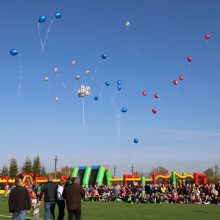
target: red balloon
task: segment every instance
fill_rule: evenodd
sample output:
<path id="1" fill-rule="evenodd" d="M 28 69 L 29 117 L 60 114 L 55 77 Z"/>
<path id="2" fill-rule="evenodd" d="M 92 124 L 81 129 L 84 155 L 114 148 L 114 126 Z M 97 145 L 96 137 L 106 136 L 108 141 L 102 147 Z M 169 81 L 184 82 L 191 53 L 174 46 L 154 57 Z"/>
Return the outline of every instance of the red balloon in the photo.
<path id="1" fill-rule="evenodd" d="M 176 85 L 178 84 L 178 81 L 177 80 L 173 80 L 173 84 Z"/>
<path id="2" fill-rule="evenodd" d="M 192 62 L 192 57 L 190 56 L 187 57 L 188 62 Z"/>
<path id="3" fill-rule="evenodd" d="M 157 111 L 154 107 L 152 110 L 153 115 L 154 114 L 158 113 L 157 112 Z"/>
<path id="4" fill-rule="evenodd" d="M 209 40 L 210 36 L 209 34 L 206 34 L 205 37 L 206 40 Z"/>
<path id="5" fill-rule="evenodd" d="M 184 78 L 181 74 L 179 77 L 180 82 L 181 81 L 185 80 L 184 79 Z"/>
<path id="6" fill-rule="evenodd" d="M 159 94 L 155 94 L 154 96 L 157 100 L 159 98 Z"/>
<path id="7" fill-rule="evenodd" d="M 145 92 L 144 90 L 142 93 L 143 96 L 146 96 L 147 94 L 146 90 Z"/>

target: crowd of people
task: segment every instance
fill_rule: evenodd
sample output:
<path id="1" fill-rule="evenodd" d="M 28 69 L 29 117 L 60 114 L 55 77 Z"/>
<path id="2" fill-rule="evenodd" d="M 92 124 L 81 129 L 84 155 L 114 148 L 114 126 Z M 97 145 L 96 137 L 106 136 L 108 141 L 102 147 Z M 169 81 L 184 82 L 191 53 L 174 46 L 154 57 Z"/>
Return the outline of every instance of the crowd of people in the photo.
<path id="1" fill-rule="evenodd" d="M 149 184 L 144 187 L 143 185 L 135 185 L 123 186 L 116 184 L 112 187 L 107 186 L 103 185 L 99 187 L 97 186 L 93 187 L 91 186 L 88 188 L 84 187 L 85 195 L 85 200 L 92 201 L 110 201 L 134 203 L 158 203 L 162 204 L 169 203 L 178 204 L 176 203 L 187 204 L 218 204 L 220 201 L 220 180 L 217 185 L 213 184 L 198 185 L 192 184 L 181 184 L 175 187 L 171 184 L 166 185 L 160 184 Z"/>
<path id="2" fill-rule="evenodd" d="M 116 183 L 112 186 L 103 185 L 99 186 L 98 185 L 87 187 L 80 186 L 77 182 L 76 178 L 72 178 L 72 180 L 64 181 L 58 184 L 53 183 L 51 177 L 48 177 L 48 181 L 44 186 L 37 185 L 21 187 L 18 181 L 14 182 L 16 186 L 11 189 L 11 193 L 9 195 L 9 210 L 13 215 L 13 220 L 17 219 L 18 215 L 21 220 L 24 213 L 19 213 L 18 210 L 23 206 L 25 210 L 30 210 L 32 207 L 33 215 L 33 219 L 38 220 L 39 218 L 39 208 L 43 200 L 44 202 L 44 219 L 47 220 L 50 212 L 50 219 L 55 220 L 55 206 L 58 205 L 59 213 L 58 220 L 63 220 L 66 206 L 68 212 L 69 220 L 73 219 L 74 215 L 76 220 L 80 219 L 81 213 L 81 201 L 114 202 L 124 202 L 134 204 L 144 203 L 175 204 L 216 204 L 220 203 L 220 180 L 217 185 L 213 184 L 203 184 L 199 185 L 193 184 L 183 183 L 176 186 L 172 184 L 147 184 L 146 186 L 136 183 L 126 186 L 121 185 Z M 16 191 L 20 191 L 18 193 L 18 197 L 14 196 Z M 24 200 L 21 203 L 21 195 L 23 195 Z"/>

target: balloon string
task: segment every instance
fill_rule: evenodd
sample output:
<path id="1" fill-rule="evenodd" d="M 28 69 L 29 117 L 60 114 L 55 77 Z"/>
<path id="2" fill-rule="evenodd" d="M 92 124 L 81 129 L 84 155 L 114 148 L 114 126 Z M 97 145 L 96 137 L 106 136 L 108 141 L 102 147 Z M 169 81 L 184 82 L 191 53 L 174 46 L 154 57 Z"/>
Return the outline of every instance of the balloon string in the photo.
<path id="1" fill-rule="evenodd" d="M 104 88 L 104 84 L 101 88 L 99 96 L 100 98 L 100 102 L 102 105 L 102 93 Z"/>
<path id="2" fill-rule="evenodd" d="M 118 114 L 119 110 L 118 106 L 114 99 L 111 100 L 113 101 L 111 101 L 113 105 L 115 112 L 115 116 L 117 128 L 117 144 L 119 145 L 120 136 L 121 132 L 121 116 L 122 115 Z"/>
<path id="3" fill-rule="evenodd" d="M 56 76 L 65 90 L 68 94 L 70 93 L 69 90 L 66 85 L 60 78 L 56 73 Z"/>
<path id="4" fill-rule="evenodd" d="M 133 165 L 135 165 L 136 157 L 136 145 L 134 148 L 133 156 L 133 160 L 131 161 L 133 161 Z"/>
<path id="5" fill-rule="evenodd" d="M 85 109 L 84 98 L 82 98 L 82 125 L 85 126 Z"/>
<path id="6" fill-rule="evenodd" d="M 20 95 L 20 92 L 22 84 L 23 73 L 23 69 L 21 55 L 19 52 L 19 56 L 20 70 L 20 78 L 18 88 L 18 95 Z"/>
<path id="7" fill-rule="evenodd" d="M 38 32 L 41 45 L 41 52 L 43 49 L 43 44 L 41 36 L 40 27 L 40 23 L 38 21 Z"/>
<path id="8" fill-rule="evenodd" d="M 99 66 L 102 62 L 103 61 L 99 60 L 96 66 L 94 71 L 94 75 L 91 79 L 91 82 L 93 82 L 93 80 L 94 80 L 99 67 Z"/>
<path id="9" fill-rule="evenodd" d="M 126 30 L 128 31 L 130 40 L 134 48 L 136 55 L 139 55 L 139 50 L 138 52 L 137 44 L 132 35 L 131 31 L 128 29 Z"/>
<path id="10" fill-rule="evenodd" d="M 46 33 L 45 41 L 44 41 L 41 53 L 43 53 L 44 49 L 45 49 L 46 43 L 49 33 L 51 27 L 54 21 L 53 19 L 52 19 Z"/>
<path id="11" fill-rule="evenodd" d="M 48 98 L 50 98 L 50 95 L 51 85 L 50 81 L 48 81 Z"/>

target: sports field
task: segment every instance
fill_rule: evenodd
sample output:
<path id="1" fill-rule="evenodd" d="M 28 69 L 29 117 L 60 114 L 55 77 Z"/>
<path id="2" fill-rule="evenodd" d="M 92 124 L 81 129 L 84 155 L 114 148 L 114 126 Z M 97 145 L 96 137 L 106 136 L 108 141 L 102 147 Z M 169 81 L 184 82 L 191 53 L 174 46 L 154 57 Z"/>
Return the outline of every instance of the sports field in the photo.
<path id="1" fill-rule="evenodd" d="M 155 204 L 133 204 L 110 202 L 112 203 L 102 202 L 83 202 L 82 209 L 82 220 L 89 220 L 93 219 L 102 220 L 124 220 L 122 219 L 131 220 L 157 220 L 155 219 L 162 220 L 220 220 L 220 206 L 216 205 L 191 205 L 169 204 L 165 205 Z M 3 198 L 0 198 L 0 220 L 10 219 L 10 215 L 8 212 L 7 199 Z M 43 218 L 43 211 L 41 207 L 41 218 Z M 28 216 L 31 217 L 31 212 Z"/>

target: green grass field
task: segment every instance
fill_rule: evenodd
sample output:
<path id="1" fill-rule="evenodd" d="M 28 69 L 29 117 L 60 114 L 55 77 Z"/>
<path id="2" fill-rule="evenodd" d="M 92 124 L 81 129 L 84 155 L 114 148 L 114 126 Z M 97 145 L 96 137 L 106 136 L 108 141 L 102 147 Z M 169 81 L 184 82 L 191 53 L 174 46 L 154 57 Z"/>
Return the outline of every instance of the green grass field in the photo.
<path id="1" fill-rule="evenodd" d="M 110 202 L 112 203 L 102 202 L 83 202 L 82 207 L 82 220 L 90 220 L 94 219 L 101 220 L 137 220 L 141 219 L 146 220 L 220 220 L 220 206 L 216 205 L 181 205 L 169 204 L 165 205 L 155 204 L 133 204 Z M 3 198 L 0 198 L 0 220 L 11 219 L 8 217 L 3 216 L 10 216 L 8 212 L 7 199 Z M 43 218 L 43 209 L 41 206 L 41 218 Z M 28 217 L 32 216 L 29 213 Z M 67 214 L 64 218 L 67 219 Z M 57 212 L 57 206 L 56 209 Z"/>

